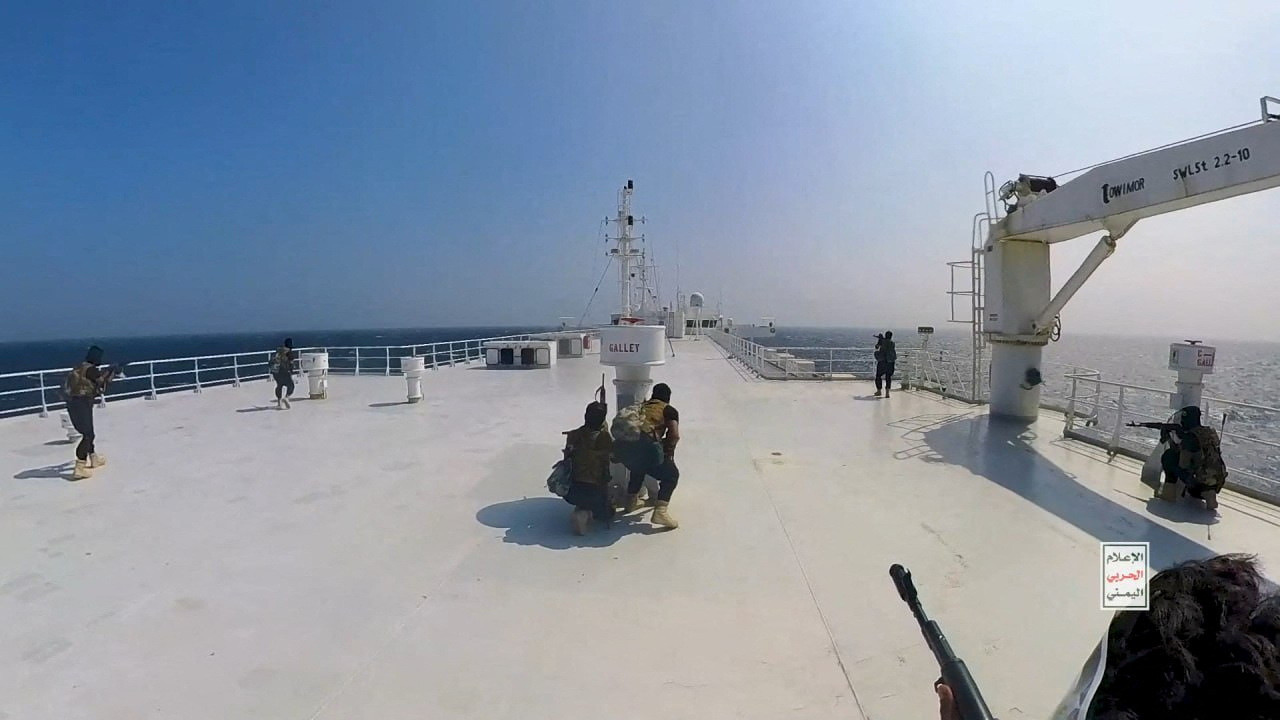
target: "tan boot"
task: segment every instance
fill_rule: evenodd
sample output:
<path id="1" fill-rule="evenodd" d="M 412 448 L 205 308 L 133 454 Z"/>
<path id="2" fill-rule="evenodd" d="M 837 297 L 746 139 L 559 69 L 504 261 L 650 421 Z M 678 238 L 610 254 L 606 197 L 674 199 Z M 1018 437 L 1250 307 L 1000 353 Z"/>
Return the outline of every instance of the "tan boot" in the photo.
<path id="1" fill-rule="evenodd" d="M 575 509 L 571 514 L 570 519 L 572 529 L 575 535 L 581 536 L 586 534 L 592 517 L 591 511 L 583 509 Z"/>
<path id="2" fill-rule="evenodd" d="M 72 478 L 76 480 L 86 479 L 92 477 L 92 471 L 86 460 L 76 459 Z"/>
<path id="3" fill-rule="evenodd" d="M 1180 487 L 1178 483 L 1172 483 L 1164 481 L 1159 490 L 1157 496 L 1163 500 L 1172 502 L 1178 500 Z"/>
<path id="4" fill-rule="evenodd" d="M 105 456 L 96 453 L 90 455 L 89 462 L 90 468 L 97 468 L 105 466 L 107 463 Z"/>
<path id="5" fill-rule="evenodd" d="M 664 501 L 658 501 L 656 504 L 650 520 L 653 524 L 672 529 L 678 528 L 678 523 L 668 512 L 669 503 Z"/>
<path id="6" fill-rule="evenodd" d="M 1202 493 L 1206 508 L 1210 510 L 1216 510 L 1218 507 L 1217 492 L 1213 490 L 1207 490 Z"/>
<path id="7" fill-rule="evenodd" d="M 624 507 L 624 512 L 631 513 L 644 506 L 644 503 L 638 493 L 636 494 L 629 494 Z"/>

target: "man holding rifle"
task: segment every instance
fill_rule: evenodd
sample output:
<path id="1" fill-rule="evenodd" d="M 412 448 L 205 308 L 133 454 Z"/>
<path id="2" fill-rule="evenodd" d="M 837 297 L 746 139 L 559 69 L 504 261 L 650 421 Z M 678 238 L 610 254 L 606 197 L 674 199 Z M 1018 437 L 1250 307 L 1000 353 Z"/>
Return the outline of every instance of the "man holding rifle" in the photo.
<path id="1" fill-rule="evenodd" d="M 1201 424 L 1201 409 L 1195 406 L 1188 406 L 1179 411 L 1179 423 L 1127 423 L 1132 427 L 1141 427 L 1161 430 L 1160 441 L 1169 445 L 1168 449 L 1160 456 L 1165 478 L 1159 495 L 1163 500 L 1177 500 L 1177 483 L 1183 482 L 1186 493 L 1205 502 L 1207 508 L 1214 511 L 1217 507 L 1217 494 L 1223 487 L 1227 474 L 1218 433 L 1211 428 Z"/>
<path id="2" fill-rule="evenodd" d="M 1056 710 L 1048 717 L 1052 720 L 1162 720 L 1252 719 L 1280 718 L 1280 597 L 1263 575 L 1254 557 L 1246 555 L 1224 555 L 1186 562 L 1157 573 L 1150 582 L 1151 609 L 1118 611 Z M 936 625 L 922 612 L 908 571 L 898 564 L 889 570 L 901 595 L 913 611 L 943 675 L 933 684 L 939 699 L 939 720 L 989 720 L 993 717 L 979 689 Z"/>
<path id="3" fill-rule="evenodd" d="M 111 381 L 119 371 L 119 366 L 112 366 L 104 370 L 99 368 L 103 358 L 103 349 L 94 345 L 88 349 L 84 361 L 78 364 L 65 378 L 63 390 L 67 400 L 66 408 L 73 426 L 82 436 L 76 450 L 76 460 L 72 478 L 78 480 L 91 477 L 93 469 L 104 466 L 106 458 L 96 453 L 93 417 L 94 402 L 98 396 L 104 394 Z"/>

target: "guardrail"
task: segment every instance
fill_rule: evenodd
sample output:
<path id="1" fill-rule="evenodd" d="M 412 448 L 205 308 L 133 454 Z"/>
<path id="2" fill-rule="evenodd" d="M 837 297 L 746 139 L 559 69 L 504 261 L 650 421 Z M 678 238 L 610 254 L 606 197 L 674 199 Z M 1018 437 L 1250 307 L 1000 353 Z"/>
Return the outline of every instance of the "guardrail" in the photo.
<path id="1" fill-rule="evenodd" d="M 916 386 L 976 405 L 988 402 L 990 395 L 990 360 L 984 354 L 980 363 L 981 371 L 978 376 L 976 389 L 972 377 L 972 354 L 944 349 L 928 349 L 915 355 L 918 367 L 912 375 L 917 378 Z M 1101 377 L 1100 371 L 1073 364 L 1044 361 L 1041 365 L 1044 382 L 1041 388 L 1040 408 L 1065 414 L 1072 413 L 1074 417 L 1090 422 L 1096 421 L 1098 388 L 1088 382 Z"/>
<path id="2" fill-rule="evenodd" d="M 366 374 L 390 375 L 399 373 L 399 358 L 412 356 L 426 358 L 426 366 L 433 369 L 472 362 L 484 357 L 483 343 L 505 340 L 528 340 L 532 334 L 519 334 L 495 337 L 397 346 L 336 346 L 303 348 L 298 352 L 325 351 L 329 353 L 330 373 L 359 375 Z"/>
<path id="3" fill-rule="evenodd" d="M 1075 374 L 1067 376 L 1073 383 L 1063 435 L 1105 448 L 1111 453 L 1146 460 L 1159 443 L 1150 430 L 1128 427 L 1124 423 L 1131 421 L 1167 422 L 1172 412 L 1170 401 L 1175 393 L 1171 390 L 1105 380 L 1096 375 Z M 1205 395 L 1201 402 L 1203 423 L 1219 431 L 1229 472 L 1227 487 L 1274 503 L 1280 502 L 1280 408 L 1229 400 Z M 1093 422 L 1077 423 L 1075 409 L 1080 403 L 1093 409 Z"/>
<path id="4" fill-rule="evenodd" d="M 874 347 L 767 346 L 721 331 L 705 333 L 760 377 L 773 380 L 869 380 L 875 376 Z M 943 348 L 908 347 L 899 346 L 896 379 L 910 386 L 974 404 L 986 403 L 989 396 L 989 364 L 984 356 L 976 389 L 972 377 L 972 355 Z M 1062 413 L 1073 412 L 1075 417 L 1090 421 L 1096 420 L 1096 402 L 1084 402 L 1076 380 L 1071 380 L 1071 392 L 1066 389 L 1069 378 L 1097 379 L 1101 376 L 1099 371 L 1072 364 L 1043 362 L 1045 384 L 1042 388 L 1042 408 Z M 1077 402 L 1069 408 L 1073 395 Z"/>
<path id="5" fill-rule="evenodd" d="M 1041 407 L 1065 415 L 1065 436 L 1145 461 L 1157 444 L 1152 437 L 1130 431 L 1123 424 L 1129 420 L 1167 422 L 1172 390 L 1104 380 L 1100 371 L 1069 364 L 1045 362 Z M 1205 422 L 1219 429 L 1229 469 L 1228 488 L 1280 505 L 1280 408 L 1205 396 L 1201 402 Z M 864 380 L 874 377 L 874 348 L 770 347 L 720 331 L 706 333 L 733 357 L 762 378 L 773 380 Z M 944 349 L 899 348 L 898 366 L 901 379 L 911 386 L 975 404 L 985 402 L 989 392 L 989 365 L 984 362 L 978 388 L 973 388 L 971 356 Z"/>
<path id="6" fill-rule="evenodd" d="M 973 388 L 971 357 L 943 348 L 922 348 L 913 354 L 915 369 L 912 374 L 917 380 L 915 386 L 948 397 L 975 404 L 982 402 L 985 396 L 981 388 Z M 979 380 L 980 385 L 985 378 L 985 373 Z"/>
<path id="7" fill-rule="evenodd" d="M 706 334 L 736 359 L 762 378 L 773 380 L 869 380 L 874 378 L 875 370 L 874 347 L 768 346 L 721 331 L 713 331 Z M 895 380 L 910 384 L 917 348 L 899 348 Z"/>
<path id="8" fill-rule="evenodd" d="M 140 397 L 154 400 L 161 394 L 189 390 L 198 393 L 208 387 L 265 379 L 269 376 L 267 369 L 273 350 L 260 350 L 250 352 L 138 361 L 130 363 L 124 376 L 113 381 L 105 395 L 99 398 L 100 407 L 109 401 Z M 492 341 L 529 339 L 529 333 L 496 337 L 394 346 L 351 346 L 295 348 L 296 352 L 325 351 L 330 352 L 330 374 L 400 374 L 399 358 L 407 356 L 427 357 L 427 366 L 433 369 L 472 362 L 484 357 L 483 344 Z M 31 382 L 33 387 L 18 387 L 0 391 L 0 402 L 8 402 L 5 398 L 15 398 L 14 407 L 0 407 L 0 417 L 39 413 L 43 417 L 66 406 L 62 395 L 62 382 L 72 367 L 0 374 L 0 380 L 8 384 Z"/>

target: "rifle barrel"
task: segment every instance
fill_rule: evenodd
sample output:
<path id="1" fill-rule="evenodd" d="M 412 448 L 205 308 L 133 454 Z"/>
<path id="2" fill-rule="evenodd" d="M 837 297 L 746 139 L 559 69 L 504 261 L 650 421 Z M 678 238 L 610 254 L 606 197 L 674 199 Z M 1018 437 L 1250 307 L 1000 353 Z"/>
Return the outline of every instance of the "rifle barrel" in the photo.
<path id="1" fill-rule="evenodd" d="M 928 618 L 918 598 L 918 593 L 911 578 L 910 571 L 900 565 L 896 564 L 890 567 L 890 574 L 901 597 L 911 610 L 930 649 L 939 667 L 943 682 L 952 690 L 961 720 L 994 720 L 975 681 L 964 662 L 953 651 L 937 623 Z"/>

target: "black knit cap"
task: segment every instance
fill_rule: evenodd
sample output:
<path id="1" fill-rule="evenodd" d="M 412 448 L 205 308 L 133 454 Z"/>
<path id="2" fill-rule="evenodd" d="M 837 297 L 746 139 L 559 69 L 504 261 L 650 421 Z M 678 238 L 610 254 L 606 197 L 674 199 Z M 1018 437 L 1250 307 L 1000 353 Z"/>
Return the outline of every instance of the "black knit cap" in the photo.
<path id="1" fill-rule="evenodd" d="M 584 417 L 584 424 L 590 428 L 598 428 L 604 425 L 607 415 L 607 408 L 604 404 L 597 402 L 593 402 L 586 406 Z"/>

